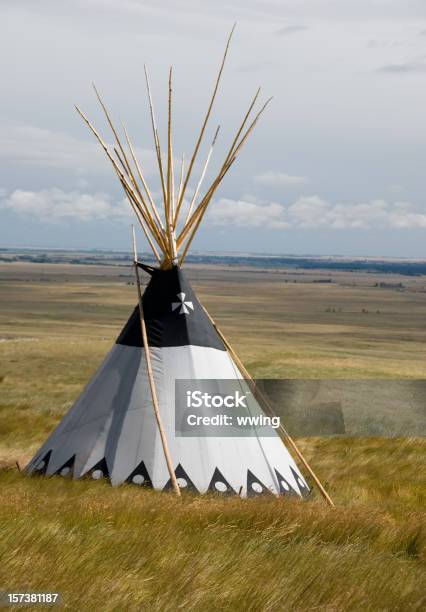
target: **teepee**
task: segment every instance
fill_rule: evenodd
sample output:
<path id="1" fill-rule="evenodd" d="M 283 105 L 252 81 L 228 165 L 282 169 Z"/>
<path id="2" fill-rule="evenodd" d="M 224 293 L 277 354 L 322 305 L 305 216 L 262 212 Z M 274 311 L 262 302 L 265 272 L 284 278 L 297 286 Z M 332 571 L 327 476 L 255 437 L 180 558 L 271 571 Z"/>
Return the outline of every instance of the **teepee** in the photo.
<path id="1" fill-rule="evenodd" d="M 253 112 L 260 90 L 255 95 L 233 139 L 219 172 L 208 188 L 202 192 L 202 187 L 219 129 L 215 133 L 199 179 L 189 198 L 189 186 L 217 93 L 231 38 L 230 33 L 205 117 L 186 170 L 183 157 L 178 178 L 175 182 L 172 136 L 172 69 L 169 73 L 168 91 L 167 154 L 163 160 L 147 69 L 145 75 L 153 136 L 160 178 L 162 198 L 161 206 L 156 203 L 145 179 L 127 130 L 123 127 L 127 147 L 122 144 L 109 113 L 95 87 L 95 92 L 116 141 L 111 150 L 78 106 L 78 111 L 104 150 L 116 173 L 158 263 L 157 268 L 138 262 L 134 237 L 134 264 L 139 301 L 108 355 L 80 397 L 26 467 L 27 473 L 78 478 L 107 479 L 114 485 L 126 483 L 162 490 L 172 489 L 179 495 L 182 490 L 246 496 L 269 494 L 305 497 L 311 490 L 287 448 L 294 452 L 328 502 L 332 502 L 292 439 L 282 426 L 265 436 L 253 429 L 253 435 L 220 437 L 205 435 L 189 437 L 177 435 L 175 419 L 175 385 L 177 380 L 188 379 L 213 381 L 217 393 L 221 395 L 223 381 L 229 380 L 253 390 L 251 401 L 260 414 L 271 414 L 270 406 L 255 385 L 234 351 L 200 302 L 182 270 L 182 265 L 208 206 L 224 177 L 234 162 L 269 101 L 264 104 L 257 113 Z M 149 281 L 142 296 L 140 269 L 149 275 Z"/>

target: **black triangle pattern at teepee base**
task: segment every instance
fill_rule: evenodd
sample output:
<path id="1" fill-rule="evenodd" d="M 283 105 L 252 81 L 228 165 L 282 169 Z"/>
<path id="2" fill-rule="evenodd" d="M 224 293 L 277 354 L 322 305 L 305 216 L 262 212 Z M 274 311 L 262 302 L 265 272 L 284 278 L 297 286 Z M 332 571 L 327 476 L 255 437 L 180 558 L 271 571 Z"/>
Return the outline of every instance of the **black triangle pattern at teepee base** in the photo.
<path id="1" fill-rule="evenodd" d="M 198 491 L 194 484 L 188 476 L 184 469 L 182 467 L 179 463 L 175 471 L 175 475 L 178 481 L 178 484 L 181 491 L 185 491 L 198 492 Z M 170 478 L 163 489 L 165 491 L 172 490 L 173 486 Z"/>
<path id="2" fill-rule="evenodd" d="M 298 486 L 302 497 L 306 497 L 312 492 L 309 488 L 291 466 L 290 467 L 291 471 Z"/>
<path id="3" fill-rule="evenodd" d="M 35 475 L 45 475 L 47 469 L 51 454 L 52 450 L 49 450 L 40 460 L 36 462 L 35 467 L 33 473 Z"/>
<path id="4" fill-rule="evenodd" d="M 165 347 L 193 345 L 214 348 L 225 351 L 225 346 L 197 298 L 185 275 L 179 267 L 176 266 L 167 270 L 157 269 L 153 270 L 152 275 L 143 295 L 144 318 L 150 347 Z M 120 345 L 138 347 L 142 347 L 142 337 L 139 310 L 137 305 L 116 341 Z"/>
<path id="5" fill-rule="evenodd" d="M 109 472 L 107 464 L 105 458 L 104 458 L 97 463 L 89 470 L 83 475 L 83 478 L 91 478 L 94 480 L 99 480 L 105 478 L 109 479 Z"/>
<path id="6" fill-rule="evenodd" d="M 252 473 L 249 469 L 247 472 L 247 496 L 250 497 L 256 497 L 256 496 L 272 494 L 272 492 Z"/>
<path id="7" fill-rule="evenodd" d="M 70 459 L 61 466 L 55 473 L 55 475 L 58 475 L 64 477 L 72 477 L 75 460 L 75 455 L 73 455 Z"/>
<path id="8" fill-rule="evenodd" d="M 279 491 L 281 496 L 282 495 L 289 496 L 299 498 L 299 494 L 297 492 L 291 485 L 286 478 L 285 478 L 279 473 L 277 469 L 275 469 L 275 471 L 279 486 Z"/>
<path id="9" fill-rule="evenodd" d="M 214 472 L 207 491 L 224 496 L 233 496 L 237 495 L 236 491 L 235 491 L 224 477 L 217 467 Z"/>
<path id="10" fill-rule="evenodd" d="M 153 484 L 145 465 L 142 460 L 139 464 L 126 480 L 127 483 L 146 487 L 153 488 Z"/>

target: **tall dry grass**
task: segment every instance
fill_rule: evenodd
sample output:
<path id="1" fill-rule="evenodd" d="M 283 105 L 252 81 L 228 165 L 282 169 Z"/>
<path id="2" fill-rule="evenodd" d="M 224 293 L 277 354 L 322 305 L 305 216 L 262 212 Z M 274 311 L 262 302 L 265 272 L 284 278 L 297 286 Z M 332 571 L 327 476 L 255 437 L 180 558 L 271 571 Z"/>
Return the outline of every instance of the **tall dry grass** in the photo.
<path id="1" fill-rule="evenodd" d="M 249 500 L 186 496 L 178 501 L 174 496 L 126 486 L 113 489 L 106 483 L 66 480 L 59 478 L 28 478 L 10 468 L 0 472 L 0 588 L 37 591 L 52 590 L 62 593 L 64 608 L 72 610 L 250 610 L 254 611 L 315 610 L 420 611 L 426 607 L 426 556 L 425 491 L 422 468 L 425 464 L 426 442 L 419 440 L 374 440 L 316 439 L 302 441 L 305 451 L 315 462 L 321 475 L 331 479 L 330 490 L 337 504 L 335 511 L 327 508 L 315 494 L 311 500 L 257 499 Z"/>
<path id="2" fill-rule="evenodd" d="M 43 278 L 38 279 L 32 266 L 11 268 L 3 282 L 0 310 L 0 467 L 0 561 L 0 590 L 60 591 L 65 609 L 75 611 L 220 611 L 397 611 L 408 612 L 426 609 L 425 526 L 426 488 L 425 484 L 426 442 L 420 439 L 381 439 L 313 438 L 298 441 L 338 506 L 330 511 L 315 494 L 306 502 L 270 499 L 247 500 L 189 496 L 179 501 L 172 496 L 125 486 L 115 489 L 104 483 L 66 481 L 59 478 L 27 478 L 12 468 L 17 458 L 24 464 L 78 395 L 114 339 L 135 300 L 134 290 L 116 277 L 107 278 L 104 271 L 88 267 L 75 278 L 64 267 L 43 267 Z M 252 373 L 258 376 L 309 377 L 417 377 L 425 373 L 425 294 L 396 292 L 363 287 L 282 284 L 276 280 L 253 282 L 253 275 L 239 283 L 223 276 L 200 284 L 201 297 L 241 353 Z M 331 303 L 343 306 L 341 313 L 331 314 L 325 310 Z M 364 306 L 382 313 L 376 317 L 359 314 Z"/>

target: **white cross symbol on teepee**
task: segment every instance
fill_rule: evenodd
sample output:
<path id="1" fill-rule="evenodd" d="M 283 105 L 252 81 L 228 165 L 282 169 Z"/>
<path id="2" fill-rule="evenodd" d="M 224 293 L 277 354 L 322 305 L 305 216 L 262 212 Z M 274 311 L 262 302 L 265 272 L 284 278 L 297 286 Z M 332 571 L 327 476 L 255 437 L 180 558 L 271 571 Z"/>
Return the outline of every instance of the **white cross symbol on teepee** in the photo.
<path id="1" fill-rule="evenodd" d="M 192 301 L 185 301 L 186 294 L 182 292 L 177 294 L 178 302 L 173 302 L 171 306 L 172 307 L 172 311 L 174 311 L 178 308 L 180 308 L 179 313 L 180 314 L 189 314 L 190 311 L 188 309 L 194 310 L 194 307 Z"/>

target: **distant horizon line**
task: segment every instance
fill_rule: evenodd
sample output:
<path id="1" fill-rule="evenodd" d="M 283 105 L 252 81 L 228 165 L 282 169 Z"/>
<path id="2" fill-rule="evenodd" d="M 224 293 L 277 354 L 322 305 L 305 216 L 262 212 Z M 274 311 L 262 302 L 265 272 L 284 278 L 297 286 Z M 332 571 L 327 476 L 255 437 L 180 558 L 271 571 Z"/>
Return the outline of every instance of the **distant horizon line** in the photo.
<path id="1" fill-rule="evenodd" d="M 321 254 L 315 253 L 271 253 L 260 251 L 242 251 L 222 250 L 218 251 L 212 250 L 194 250 L 187 256 L 225 257 L 267 258 L 272 259 L 278 258 L 311 259 L 324 259 L 359 260 L 376 260 L 418 262 L 422 262 L 426 261 L 426 256 L 368 255 L 369 254 L 347 255 L 336 253 Z M 72 253 L 106 253 L 131 254 L 131 250 L 122 248 L 86 247 L 79 248 L 75 247 L 29 246 L 15 245 L 13 246 L 0 246 L 0 252 L 37 251 Z M 152 257 L 152 253 L 145 251 L 140 251 L 146 256 Z"/>

